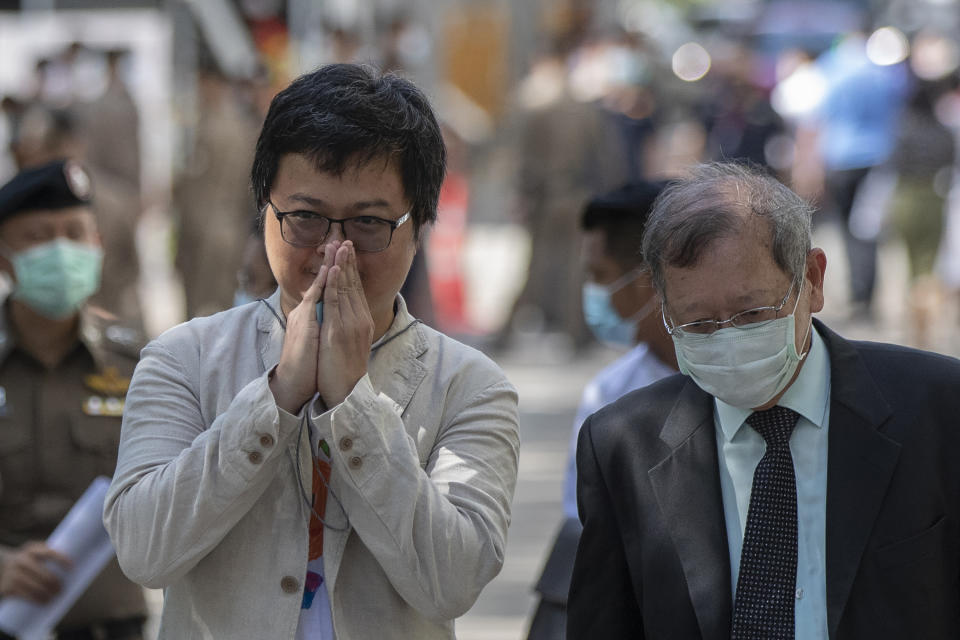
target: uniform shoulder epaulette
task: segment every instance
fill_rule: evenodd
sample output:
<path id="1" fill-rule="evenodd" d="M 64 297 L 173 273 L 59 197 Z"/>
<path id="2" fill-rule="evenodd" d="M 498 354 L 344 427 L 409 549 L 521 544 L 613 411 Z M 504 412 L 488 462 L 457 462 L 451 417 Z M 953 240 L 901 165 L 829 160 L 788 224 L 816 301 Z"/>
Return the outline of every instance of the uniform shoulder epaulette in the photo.
<path id="1" fill-rule="evenodd" d="M 146 345 L 147 341 L 141 330 L 124 325 L 112 314 L 96 307 L 89 307 L 86 311 L 86 315 L 82 330 L 84 339 L 88 345 L 135 360 L 139 358 L 140 351 Z"/>

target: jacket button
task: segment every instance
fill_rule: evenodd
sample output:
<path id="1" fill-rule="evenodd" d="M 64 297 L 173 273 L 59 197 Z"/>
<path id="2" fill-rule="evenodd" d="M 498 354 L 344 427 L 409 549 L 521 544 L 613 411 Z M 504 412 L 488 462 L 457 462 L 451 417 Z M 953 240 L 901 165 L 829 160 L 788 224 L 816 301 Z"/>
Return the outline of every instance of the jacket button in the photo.
<path id="1" fill-rule="evenodd" d="M 354 456 L 349 459 L 349 466 L 354 469 L 358 469 L 362 466 L 363 462 L 361 458 L 357 456 Z"/>
<path id="2" fill-rule="evenodd" d="M 253 464 L 260 464 L 262 461 L 262 457 L 261 453 L 257 451 L 253 451 L 248 454 L 248 460 Z"/>
<path id="3" fill-rule="evenodd" d="M 349 451 L 353 445 L 353 440 L 349 437 L 345 437 L 340 440 L 339 446 L 342 451 Z"/>
<path id="4" fill-rule="evenodd" d="M 281 579 L 281 589 L 286 593 L 291 594 L 298 593 L 300 589 L 299 583 L 297 579 L 291 576 L 287 576 Z"/>
<path id="5" fill-rule="evenodd" d="M 265 447 L 271 447 L 274 443 L 273 437 L 268 434 L 263 434 L 260 438 L 260 444 Z"/>

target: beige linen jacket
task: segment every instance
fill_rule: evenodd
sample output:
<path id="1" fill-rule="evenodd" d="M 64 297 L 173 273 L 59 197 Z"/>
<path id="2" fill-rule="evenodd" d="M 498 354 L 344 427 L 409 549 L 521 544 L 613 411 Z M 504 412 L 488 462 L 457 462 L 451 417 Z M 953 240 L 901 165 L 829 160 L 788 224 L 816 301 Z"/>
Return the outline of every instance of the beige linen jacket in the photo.
<path id="1" fill-rule="evenodd" d="M 517 394 L 500 369 L 483 355 L 421 324 L 415 324 L 398 296 L 396 319 L 371 356 L 368 371 L 341 405 L 318 415 L 308 404 L 299 418 L 277 408 L 268 386 L 267 374 L 280 358 L 284 329 L 262 301 L 178 325 L 144 348 L 127 397 L 117 469 L 105 504 L 104 519 L 125 574 L 143 585 L 166 590 L 159 637 L 173 639 L 294 639 L 297 628 L 307 561 L 311 450 L 307 417 L 331 446 L 332 470 L 324 536 L 324 567 L 337 640 L 454 638 L 454 619 L 465 612 L 502 566 L 519 455 Z M 277 292 L 268 302 L 279 310 Z"/>

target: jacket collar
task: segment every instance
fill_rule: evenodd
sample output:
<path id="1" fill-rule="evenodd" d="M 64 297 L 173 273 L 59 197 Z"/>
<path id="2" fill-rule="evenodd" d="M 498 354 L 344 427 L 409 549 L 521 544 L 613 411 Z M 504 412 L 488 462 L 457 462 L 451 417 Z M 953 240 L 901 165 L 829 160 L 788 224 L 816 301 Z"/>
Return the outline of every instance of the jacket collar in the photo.
<path id="1" fill-rule="evenodd" d="M 426 373 L 426 368 L 419 358 L 427 349 L 427 341 L 421 324 L 408 311 L 403 297 L 398 294 L 395 305 L 395 318 L 387 332 L 373 344 L 369 368 L 369 375 L 375 388 L 389 397 L 404 411 Z"/>
<path id="2" fill-rule="evenodd" d="M 280 303 L 280 291 L 279 286 L 273 294 L 259 303 L 256 313 L 258 331 L 260 336 L 259 343 L 259 350 L 261 361 L 262 373 L 276 365 L 279 361 L 282 350 L 282 346 L 285 333 L 285 320 Z"/>
<path id="3" fill-rule="evenodd" d="M 826 519 L 826 565 L 828 630 L 830 637 L 835 637 L 858 568 L 898 460 L 900 445 L 883 432 L 883 427 L 892 414 L 892 410 L 854 346 L 815 320 L 815 326 L 825 341 L 830 355 L 831 377 L 830 428 L 828 438 L 828 469 Z"/>

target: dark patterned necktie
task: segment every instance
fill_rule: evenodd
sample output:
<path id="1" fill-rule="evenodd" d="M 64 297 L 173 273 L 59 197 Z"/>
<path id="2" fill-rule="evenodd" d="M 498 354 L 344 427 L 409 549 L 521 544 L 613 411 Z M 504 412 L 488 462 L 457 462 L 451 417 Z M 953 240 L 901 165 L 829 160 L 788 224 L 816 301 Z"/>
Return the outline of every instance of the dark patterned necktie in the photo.
<path id="1" fill-rule="evenodd" d="M 754 474 L 736 591 L 731 636 L 732 640 L 762 639 L 767 640 L 793 639 L 795 632 L 794 612 L 797 563 L 797 501 L 795 472 L 789 445 L 789 439 L 799 415 L 787 408 L 776 406 L 768 410 L 753 412 L 746 422 L 763 437 L 766 443 L 766 451 L 757 466 Z"/>

